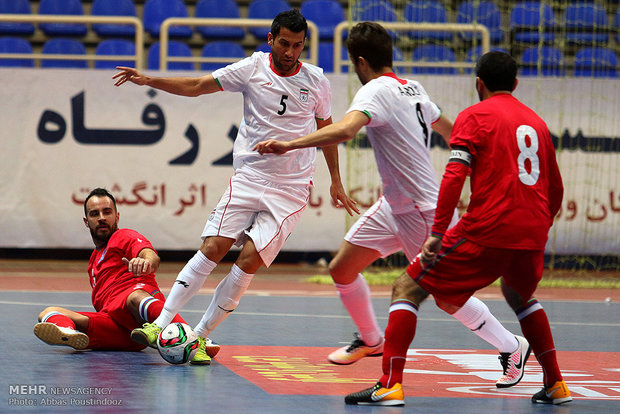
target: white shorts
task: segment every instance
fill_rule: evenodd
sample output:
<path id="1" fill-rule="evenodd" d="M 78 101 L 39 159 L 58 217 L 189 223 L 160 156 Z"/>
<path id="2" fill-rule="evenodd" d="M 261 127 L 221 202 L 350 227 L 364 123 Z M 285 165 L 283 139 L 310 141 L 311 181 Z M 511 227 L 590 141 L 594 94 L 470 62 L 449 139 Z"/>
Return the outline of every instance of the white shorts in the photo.
<path id="1" fill-rule="evenodd" d="M 420 251 L 421 247 L 428 237 L 434 220 L 435 210 L 421 211 L 417 209 L 409 213 L 394 215 L 386 199 L 382 196 L 354 224 L 343 238 L 350 243 L 355 245 L 372 249 L 378 251 L 382 257 L 386 257 L 403 249 L 408 260 L 412 261 Z M 450 227 L 458 221 L 458 215 L 456 211 Z"/>
<path id="2" fill-rule="evenodd" d="M 241 246 L 250 238 L 253 242 L 265 265 L 269 267 L 275 258 L 295 226 L 307 204 L 309 196 L 309 184 L 299 185 L 280 184 L 241 173 L 236 173 L 230 180 L 229 186 L 208 219 L 201 236 L 203 240 L 207 237 L 218 236 L 234 239 L 236 246 Z"/>

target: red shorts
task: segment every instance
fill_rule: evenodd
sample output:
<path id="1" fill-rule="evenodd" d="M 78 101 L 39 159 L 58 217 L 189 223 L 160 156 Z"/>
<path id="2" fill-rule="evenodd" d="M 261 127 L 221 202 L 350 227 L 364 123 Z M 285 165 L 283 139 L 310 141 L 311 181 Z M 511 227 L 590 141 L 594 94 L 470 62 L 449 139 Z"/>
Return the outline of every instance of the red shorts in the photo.
<path id="1" fill-rule="evenodd" d="M 144 290 L 157 299 L 165 301 L 165 298 L 157 285 L 151 285 L 140 283 L 121 292 L 108 302 L 102 310 L 98 312 L 77 312 L 89 318 L 87 334 L 90 340 L 88 345 L 89 349 L 106 350 L 129 351 L 138 351 L 144 349 L 145 346 L 132 341 L 130 337 L 131 330 L 141 326 L 134 318 L 127 307 L 126 300 L 130 293 L 136 290 Z"/>
<path id="2" fill-rule="evenodd" d="M 433 295 L 436 301 L 446 302 L 461 307 L 478 290 L 491 284 L 498 278 L 502 277 L 507 285 L 517 292 L 524 301 L 530 300 L 542 276 L 544 261 L 544 251 L 520 250 L 485 247 L 472 242 L 448 230 L 443 239 L 442 248 L 435 263 L 427 266 L 422 265 L 418 257 L 408 266 L 407 273 L 423 288 Z"/>

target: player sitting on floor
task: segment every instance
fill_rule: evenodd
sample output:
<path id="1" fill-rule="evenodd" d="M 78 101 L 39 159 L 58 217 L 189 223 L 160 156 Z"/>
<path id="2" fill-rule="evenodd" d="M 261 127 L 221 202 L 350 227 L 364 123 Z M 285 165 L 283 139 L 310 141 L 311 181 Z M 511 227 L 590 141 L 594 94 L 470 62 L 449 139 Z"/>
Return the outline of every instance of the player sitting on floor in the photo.
<path id="1" fill-rule="evenodd" d="M 48 307 L 39 314 L 39 322 L 34 327 L 34 334 L 43 341 L 51 345 L 66 345 L 78 350 L 86 349 L 101 350 L 134 351 L 142 350 L 146 347 L 131 340 L 130 332 L 144 323 L 153 321 L 161 312 L 165 299 L 158 286 L 154 273 L 160 264 L 160 258 L 147 238 L 134 230 L 118 228 L 119 216 L 114 198 L 106 189 L 98 188 L 90 192 L 84 203 L 84 223 L 90 231 L 95 247 L 89 262 L 88 269 L 92 291 L 92 302 L 95 312 L 77 312 L 54 306 Z M 220 346 L 210 342 L 208 351 L 215 356 Z M 174 322 L 186 322 L 177 314 L 173 319 Z"/>

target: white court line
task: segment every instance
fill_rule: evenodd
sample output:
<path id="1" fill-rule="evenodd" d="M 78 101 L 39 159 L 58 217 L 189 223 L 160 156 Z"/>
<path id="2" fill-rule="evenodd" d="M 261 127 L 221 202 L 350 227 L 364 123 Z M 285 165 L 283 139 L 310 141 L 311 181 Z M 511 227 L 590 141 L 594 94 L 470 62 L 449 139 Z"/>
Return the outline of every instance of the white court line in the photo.
<path id="1" fill-rule="evenodd" d="M 235 311 L 233 315 L 263 316 L 278 317 L 313 318 L 336 319 L 350 319 L 350 315 L 332 315 L 310 314 L 280 313 L 252 312 Z M 573 326 L 613 327 L 620 327 L 620 323 L 583 322 L 553 322 L 552 325 Z M 0 305 L 4 304 L 9 305 L 34 306 L 53 306 L 47 303 L 14 301 L 0 300 Z M 461 324 L 455 318 L 430 318 L 418 317 L 418 321 L 443 322 L 447 322 Z M 88 308 L 94 311 L 91 305 L 63 304 L 54 304 L 54 306 L 64 307 L 68 309 L 75 308 Z M 192 310 L 182 309 L 182 313 L 196 313 L 203 314 L 205 310 Z M 503 324 L 518 324 L 517 320 L 499 320 Z M 378 316 L 377 319 L 382 320 L 387 320 L 387 317 Z"/>

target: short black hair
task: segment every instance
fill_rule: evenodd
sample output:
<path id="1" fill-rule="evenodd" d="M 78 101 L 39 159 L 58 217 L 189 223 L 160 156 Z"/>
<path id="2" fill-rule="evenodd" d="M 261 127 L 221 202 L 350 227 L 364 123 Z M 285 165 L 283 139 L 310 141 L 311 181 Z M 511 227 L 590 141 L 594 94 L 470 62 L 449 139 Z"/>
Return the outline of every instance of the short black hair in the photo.
<path id="1" fill-rule="evenodd" d="M 346 42 L 348 53 L 355 63 L 359 57 L 362 57 L 368 62 L 370 67 L 377 73 L 384 67 L 392 67 L 393 59 L 392 39 L 387 31 L 380 24 L 373 22 L 360 22 L 351 29 Z"/>
<path id="2" fill-rule="evenodd" d="M 291 31 L 295 33 L 304 32 L 304 36 L 307 36 L 308 26 L 305 17 L 301 14 L 299 10 L 295 9 L 291 9 L 280 13 L 275 17 L 272 23 L 270 30 L 274 38 L 279 34 L 282 27 L 286 28 Z"/>
<path id="3" fill-rule="evenodd" d="M 89 194 L 86 198 L 84 202 L 84 212 L 86 217 L 88 214 L 87 207 L 87 203 L 90 198 L 94 196 L 103 197 L 107 197 L 111 199 L 113 203 L 115 211 L 116 209 L 117 211 L 116 201 L 113 195 L 107 190 L 103 188 L 94 188 Z"/>
<path id="4" fill-rule="evenodd" d="M 500 51 L 491 51 L 480 57 L 476 65 L 476 76 L 482 80 L 489 91 L 493 92 L 503 90 L 512 91 L 517 73 L 517 64 L 514 58 L 508 54 Z"/>

